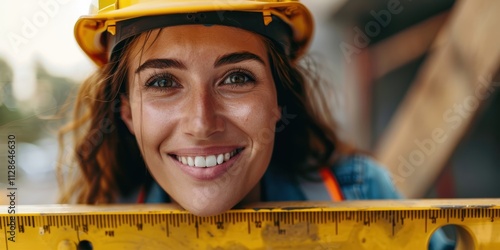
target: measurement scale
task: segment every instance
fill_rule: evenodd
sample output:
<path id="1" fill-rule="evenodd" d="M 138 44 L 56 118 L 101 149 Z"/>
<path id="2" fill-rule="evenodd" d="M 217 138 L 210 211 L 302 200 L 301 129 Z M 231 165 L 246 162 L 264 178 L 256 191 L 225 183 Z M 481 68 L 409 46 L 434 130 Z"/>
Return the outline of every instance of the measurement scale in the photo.
<path id="1" fill-rule="evenodd" d="M 8 206 L 0 206 L 0 249 L 12 250 L 27 249 L 55 249 L 59 250 L 74 249 L 272 249 L 308 249 L 312 250 L 335 249 L 427 249 L 429 239 L 435 230 L 446 225 L 456 225 L 459 241 L 457 249 L 500 249 L 500 199 L 452 199 L 448 200 L 387 200 L 331 202 L 288 202 L 258 203 L 242 209 L 234 209 L 217 216 L 197 217 L 170 204 L 118 205 L 51 205 L 17 206 L 15 217 L 8 214 Z"/>

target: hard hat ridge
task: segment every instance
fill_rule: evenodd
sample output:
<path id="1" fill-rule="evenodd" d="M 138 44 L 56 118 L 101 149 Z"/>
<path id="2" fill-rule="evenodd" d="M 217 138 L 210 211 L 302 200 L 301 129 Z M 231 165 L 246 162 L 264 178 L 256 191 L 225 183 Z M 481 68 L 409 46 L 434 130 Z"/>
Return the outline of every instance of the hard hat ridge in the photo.
<path id="1" fill-rule="evenodd" d="M 293 59 L 300 57 L 305 51 L 312 37 L 313 22 L 310 12 L 297 0 L 211 0 L 207 1 L 195 0 L 95 0 L 91 7 L 91 14 L 80 18 L 75 25 L 75 36 L 78 43 L 85 53 L 98 65 L 106 64 L 109 60 L 110 56 L 116 45 L 128 38 L 145 31 L 169 26 L 194 24 L 217 25 L 225 25 L 245 29 L 259 34 L 272 40 L 281 47 L 281 49 Z"/>

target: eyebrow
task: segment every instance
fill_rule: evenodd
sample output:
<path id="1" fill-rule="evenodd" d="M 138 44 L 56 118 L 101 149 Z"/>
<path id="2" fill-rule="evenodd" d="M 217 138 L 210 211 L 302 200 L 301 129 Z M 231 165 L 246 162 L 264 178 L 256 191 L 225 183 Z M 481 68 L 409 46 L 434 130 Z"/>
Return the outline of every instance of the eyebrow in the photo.
<path id="1" fill-rule="evenodd" d="M 164 68 L 169 68 L 186 69 L 187 67 L 181 62 L 177 60 L 173 59 L 162 58 L 160 59 L 150 59 L 148 60 L 136 69 L 135 74 L 139 73 L 144 70 L 151 68 L 161 69 Z"/>
<path id="2" fill-rule="evenodd" d="M 227 54 L 218 58 L 214 64 L 214 67 L 219 67 L 225 65 L 238 63 L 243 61 L 252 60 L 256 61 L 265 66 L 264 60 L 260 57 L 252 53 L 248 52 L 236 52 L 234 53 Z M 183 69 L 187 69 L 186 65 L 185 65 L 180 61 L 174 59 L 162 58 L 158 58 L 156 59 L 150 59 L 145 62 L 136 69 L 135 74 L 139 73 L 144 70 L 152 68 L 156 69 L 171 68 Z"/>
<path id="3" fill-rule="evenodd" d="M 214 67 L 218 67 L 229 64 L 233 64 L 249 60 L 254 60 L 264 65 L 265 65 L 264 60 L 260 57 L 252 53 L 248 52 L 234 52 L 236 53 L 232 53 L 224 55 L 218 58 L 214 64 Z"/>

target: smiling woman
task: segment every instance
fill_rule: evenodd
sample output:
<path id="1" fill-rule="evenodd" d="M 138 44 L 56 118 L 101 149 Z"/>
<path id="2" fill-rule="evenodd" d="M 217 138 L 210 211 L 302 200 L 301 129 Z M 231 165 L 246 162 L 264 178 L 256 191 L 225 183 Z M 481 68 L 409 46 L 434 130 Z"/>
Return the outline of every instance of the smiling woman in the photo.
<path id="1" fill-rule="evenodd" d="M 299 63 L 312 37 L 312 19 L 308 10 L 296 0 L 273 1 L 257 0 L 191 1 L 128 1 L 113 3 L 102 0 L 93 15 L 83 17 L 76 23 L 75 32 L 79 45 L 99 67 L 96 73 L 82 84 L 76 103 L 74 120 L 61 130 L 61 143 L 65 134 L 73 134 L 78 177 L 62 196 L 62 202 L 95 203 L 132 202 L 172 202 L 197 215 L 217 215 L 239 205 L 260 201 L 370 199 L 400 199 L 386 171 L 375 162 L 339 140 L 330 114 L 317 112 L 328 105 L 326 94 L 314 91 L 324 83 Z"/>

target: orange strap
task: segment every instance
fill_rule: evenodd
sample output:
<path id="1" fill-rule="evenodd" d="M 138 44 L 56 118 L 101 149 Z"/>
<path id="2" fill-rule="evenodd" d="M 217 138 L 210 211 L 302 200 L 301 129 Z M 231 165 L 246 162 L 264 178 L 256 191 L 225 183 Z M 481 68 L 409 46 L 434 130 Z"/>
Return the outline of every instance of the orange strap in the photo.
<path id="1" fill-rule="evenodd" d="M 141 204 L 145 203 L 146 191 L 144 187 L 144 185 L 140 187 L 139 193 L 137 201 L 137 203 Z"/>
<path id="2" fill-rule="evenodd" d="M 324 184 L 330 196 L 332 201 L 340 201 L 344 200 L 340 187 L 335 177 L 329 168 L 323 168 L 321 169 L 320 170 L 320 174 Z"/>

